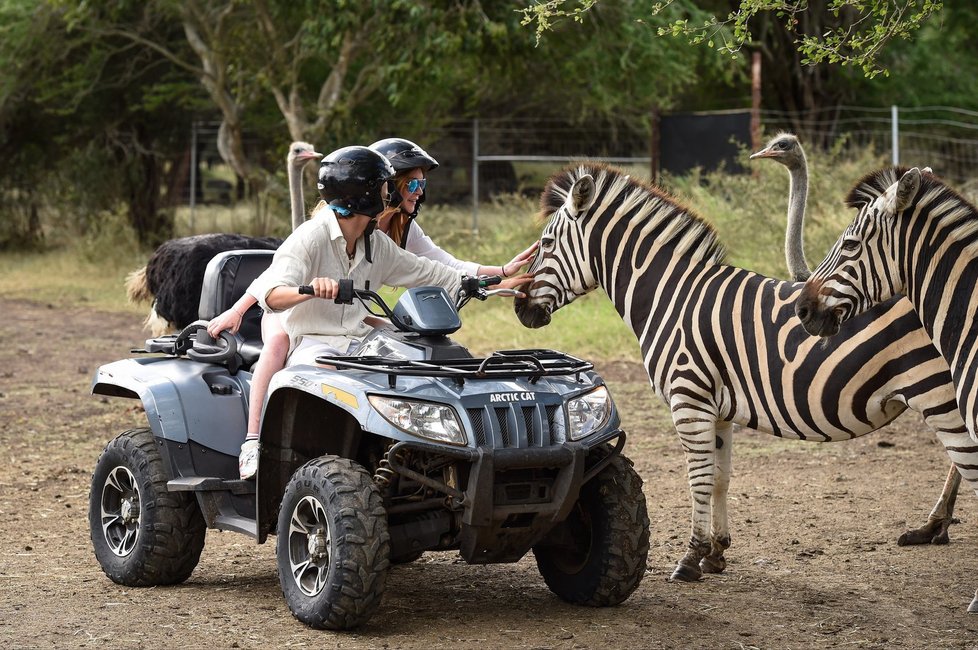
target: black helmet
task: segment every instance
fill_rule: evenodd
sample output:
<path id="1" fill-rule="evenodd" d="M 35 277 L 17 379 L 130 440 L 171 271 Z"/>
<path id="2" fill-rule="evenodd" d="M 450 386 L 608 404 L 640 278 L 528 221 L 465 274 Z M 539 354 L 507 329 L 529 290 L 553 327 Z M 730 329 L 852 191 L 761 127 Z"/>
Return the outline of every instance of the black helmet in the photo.
<path id="1" fill-rule="evenodd" d="M 393 178 L 395 170 L 385 157 L 372 149 L 362 146 L 347 146 L 334 151 L 322 159 L 318 179 L 318 187 L 321 198 L 331 206 L 344 208 L 353 212 L 374 217 L 384 209 L 387 196 L 382 193 L 384 182 Z"/>
<path id="2" fill-rule="evenodd" d="M 438 162 L 418 145 L 408 140 L 400 138 L 387 138 L 373 143 L 370 148 L 384 155 L 391 163 L 397 172 L 420 167 L 425 173 L 438 167 Z"/>

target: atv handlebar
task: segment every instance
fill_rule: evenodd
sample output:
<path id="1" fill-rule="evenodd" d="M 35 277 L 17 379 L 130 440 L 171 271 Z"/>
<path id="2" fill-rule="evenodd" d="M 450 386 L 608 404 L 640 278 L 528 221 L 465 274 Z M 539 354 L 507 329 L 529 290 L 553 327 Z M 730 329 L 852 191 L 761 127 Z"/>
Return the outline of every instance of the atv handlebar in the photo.
<path id="1" fill-rule="evenodd" d="M 507 289 L 487 290 L 487 287 L 499 284 L 504 279 L 496 274 L 486 276 L 463 276 L 460 283 L 459 294 L 456 301 L 456 307 L 460 308 L 473 297 L 483 300 L 493 295 L 510 296 L 516 296 L 521 293 L 513 289 Z M 339 286 L 337 295 L 333 301 L 337 304 L 352 304 L 354 299 L 366 300 L 379 306 L 384 313 L 374 315 L 390 318 L 391 310 L 379 295 L 367 288 L 355 290 L 352 279 L 344 278 L 337 281 Z M 315 295 L 315 289 L 310 285 L 301 285 L 297 287 L 299 295 Z"/>
<path id="2" fill-rule="evenodd" d="M 358 292 L 354 289 L 352 279 L 341 279 L 337 281 L 339 286 L 337 295 L 334 300 L 338 304 L 352 304 L 354 298 Z M 315 295 L 314 288 L 310 285 L 300 285 L 297 292 L 301 295 Z"/>

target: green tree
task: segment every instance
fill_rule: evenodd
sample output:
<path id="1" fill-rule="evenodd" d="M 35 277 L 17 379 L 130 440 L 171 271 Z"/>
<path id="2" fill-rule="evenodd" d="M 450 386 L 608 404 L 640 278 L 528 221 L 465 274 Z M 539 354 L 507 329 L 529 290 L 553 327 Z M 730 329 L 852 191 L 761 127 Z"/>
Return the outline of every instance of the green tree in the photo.
<path id="1" fill-rule="evenodd" d="M 186 105 L 193 97 L 192 88 L 151 50 L 133 48 L 131 42 L 72 31 L 59 4 L 6 0 L 1 4 L 3 37 L 0 41 L 0 127 L 4 135 L 0 150 L 0 176 L 9 189 L 3 195 L 31 215 L 24 235 L 35 241 L 40 232 L 35 215 L 46 207 L 57 206 L 64 218 L 59 227 L 85 229 L 98 223 L 99 214 L 123 206 L 129 222 L 144 242 L 152 243 L 170 235 L 173 217 L 161 204 L 165 169 L 180 149 L 176 140 L 177 130 L 186 128 Z"/>
<path id="2" fill-rule="evenodd" d="M 942 10 L 942 0 L 734 0 L 726 12 L 722 7 L 723 3 L 682 0 L 659 0 L 650 7 L 651 15 L 657 15 L 671 7 L 693 8 L 698 6 L 713 12 L 704 21 L 685 17 L 676 19 L 670 26 L 659 28 L 659 35 L 685 36 L 693 43 L 703 43 L 724 53 L 735 53 L 756 42 L 755 33 L 759 17 L 773 17 L 784 31 L 789 34 L 801 55 L 803 66 L 830 63 L 860 66 L 868 77 L 886 71 L 879 64 L 880 52 L 893 39 L 906 38 L 919 29 L 927 18 Z M 535 23 L 538 36 L 550 29 L 555 22 L 569 18 L 580 22 L 601 0 L 547 0 L 525 8 L 524 15 L 527 23 Z"/>

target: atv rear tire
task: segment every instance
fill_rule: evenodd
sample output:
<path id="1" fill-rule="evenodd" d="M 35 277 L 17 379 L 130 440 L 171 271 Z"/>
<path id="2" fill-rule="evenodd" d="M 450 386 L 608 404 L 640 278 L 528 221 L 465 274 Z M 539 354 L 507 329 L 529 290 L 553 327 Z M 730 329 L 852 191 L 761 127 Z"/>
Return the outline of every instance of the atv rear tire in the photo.
<path id="1" fill-rule="evenodd" d="M 334 456 L 324 456 L 304 464 L 294 473 L 286 488 L 279 513 L 276 551 L 281 585 L 286 600 L 294 616 L 314 628 L 339 630 L 353 628 L 366 622 L 380 604 L 389 568 L 390 540 L 383 500 L 369 473 L 355 462 Z"/>
<path id="2" fill-rule="evenodd" d="M 105 574 L 116 583 L 128 586 L 148 586 L 177 584 L 187 579 L 197 565 L 204 545 L 206 529 L 196 498 L 192 494 L 167 491 L 167 476 L 157 444 L 149 428 L 140 428 L 123 432 L 107 444 L 97 463 L 93 475 L 89 500 L 89 523 L 94 552 Z"/>
<path id="3" fill-rule="evenodd" d="M 624 602 L 638 586 L 645 573 L 649 548 L 649 522 L 641 479 L 627 458 L 617 455 L 605 469 L 583 486 L 577 503 L 560 530 L 533 548 L 538 568 L 550 590 L 569 603 L 592 606 L 609 606 Z"/>

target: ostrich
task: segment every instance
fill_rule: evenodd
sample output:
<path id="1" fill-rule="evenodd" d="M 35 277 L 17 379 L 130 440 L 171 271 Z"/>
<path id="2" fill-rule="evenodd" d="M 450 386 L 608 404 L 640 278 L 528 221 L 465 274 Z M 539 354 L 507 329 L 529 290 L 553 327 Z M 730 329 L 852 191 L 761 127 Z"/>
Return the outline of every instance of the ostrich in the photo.
<path id="1" fill-rule="evenodd" d="M 146 266 L 129 274 L 126 281 L 127 296 L 131 303 L 150 302 L 154 303 L 143 325 L 155 336 L 180 329 L 197 319 L 202 280 L 207 264 L 214 255 L 227 250 L 244 249 L 261 249 L 274 250 L 282 243 L 281 239 L 272 237 L 256 238 L 235 234 L 216 233 L 171 239 L 159 246 L 148 261 Z M 302 183 L 302 171 L 308 163 L 321 157 L 312 144 L 297 141 L 290 145 L 287 158 L 292 224 L 294 229 L 305 220 L 305 210 Z"/>
<path id="2" fill-rule="evenodd" d="M 287 168 L 290 196 L 292 227 L 293 231 L 305 221 L 305 208 L 302 181 L 303 170 L 309 162 L 320 159 L 323 155 L 317 152 L 314 146 L 306 142 L 296 141 L 290 145 L 287 161 Z"/>
<path id="3" fill-rule="evenodd" d="M 770 140 L 763 149 L 751 155 L 750 159 L 772 159 L 788 168 L 790 182 L 785 241 L 785 257 L 793 281 L 804 282 L 812 275 L 803 250 L 803 232 L 808 189 L 808 175 L 807 160 L 801 143 L 794 134 L 782 132 Z M 898 539 L 898 545 L 945 544 L 949 541 L 948 528 L 952 522 L 954 508 L 961 477 L 953 463 L 946 478 L 942 493 L 924 525 L 919 528 L 905 531 Z"/>
<path id="4" fill-rule="evenodd" d="M 788 169 L 790 182 L 786 232 L 785 239 L 785 255 L 789 273 L 794 281 L 802 282 L 810 278 L 811 272 L 805 257 L 803 232 L 808 190 L 808 177 L 807 160 L 803 149 L 797 137 L 790 133 L 782 132 L 769 141 L 763 149 L 751 155 L 749 159 L 770 158 L 780 163 Z"/>

